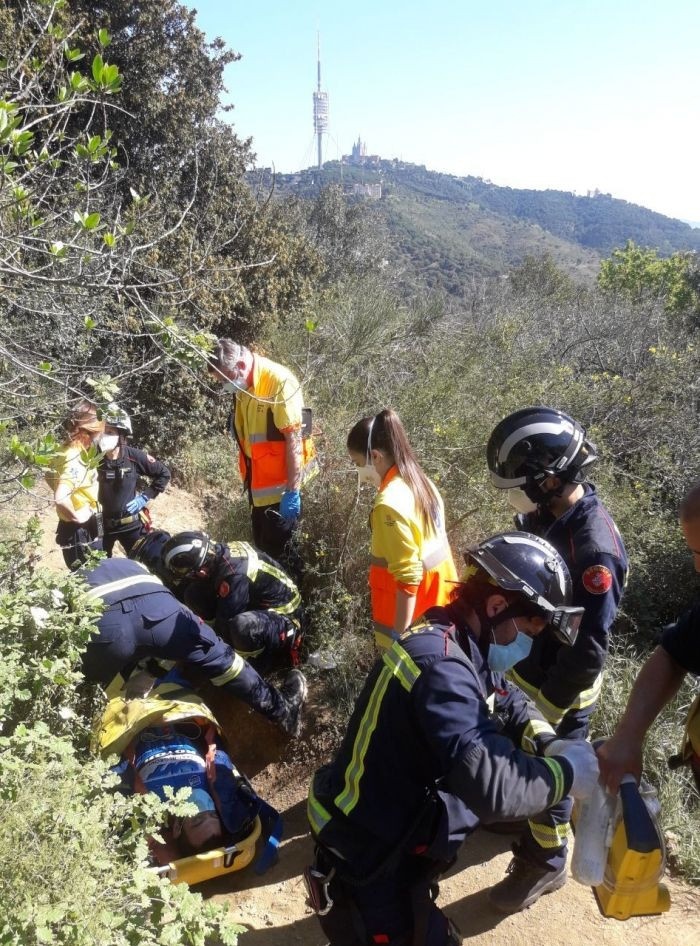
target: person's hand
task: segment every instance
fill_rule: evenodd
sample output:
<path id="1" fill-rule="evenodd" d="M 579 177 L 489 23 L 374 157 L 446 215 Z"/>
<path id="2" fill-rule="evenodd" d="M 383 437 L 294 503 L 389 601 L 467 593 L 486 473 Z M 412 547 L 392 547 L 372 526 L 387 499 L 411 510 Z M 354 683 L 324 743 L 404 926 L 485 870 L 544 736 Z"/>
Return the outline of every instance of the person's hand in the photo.
<path id="1" fill-rule="evenodd" d="M 600 769 L 600 779 L 610 794 L 616 794 L 619 790 L 621 780 L 625 774 L 632 774 L 638 783 L 641 777 L 642 767 L 642 744 L 625 736 L 614 734 L 610 739 L 600 745 L 596 750 Z"/>
<path id="2" fill-rule="evenodd" d="M 584 739 L 571 740 L 557 739 L 548 745 L 545 751 L 545 755 L 561 757 L 567 760 L 573 769 L 573 782 L 569 793 L 576 799 L 584 799 L 591 796 L 599 779 L 599 768 L 596 753 L 591 744 Z"/>
<path id="3" fill-rule="evenodd" d="M 280 503 L 280 514 L 287 522 L 294 522 L 301 516 L 301 498 L 299 490 L 287 490 L 282 495 Z"/>
<path id="4" fill-rule="evenodd" d="M 137 494 L 125 507 L 127 513 L 133 515 L 139 512 L 147 505 L 149 498 L 143 494 Z"/>

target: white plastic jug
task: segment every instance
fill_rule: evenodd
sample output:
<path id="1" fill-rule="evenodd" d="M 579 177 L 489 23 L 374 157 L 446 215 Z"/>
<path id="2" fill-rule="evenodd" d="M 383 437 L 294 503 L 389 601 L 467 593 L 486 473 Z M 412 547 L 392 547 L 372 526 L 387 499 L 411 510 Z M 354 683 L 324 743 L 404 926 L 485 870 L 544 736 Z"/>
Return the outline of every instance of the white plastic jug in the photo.
<path id="1" fill-rule="evenodd" d="M 590 798 L 585 799 L 580 806 L 580 811 L 576 824 L 575 841 L 571 864 L 572 875 L 579 883 L 589 886 L 596 886 L 603 883 L 609 848 L 612 840 L 613 821 L 617 804 L 617 798 L 610 795 L 599 781 Z"/>

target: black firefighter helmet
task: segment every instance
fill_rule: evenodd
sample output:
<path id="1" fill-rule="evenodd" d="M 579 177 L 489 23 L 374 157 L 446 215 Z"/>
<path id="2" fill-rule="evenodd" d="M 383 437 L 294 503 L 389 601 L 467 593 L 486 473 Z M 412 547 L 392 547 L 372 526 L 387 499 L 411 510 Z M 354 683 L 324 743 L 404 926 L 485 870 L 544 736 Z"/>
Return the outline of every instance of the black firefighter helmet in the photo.
<path id="1" fill-rule="evenodd" d="M 467 550 L 465 560 L 480 567 L 499 588 L 521 594 L 528 605 L 528 610 L 534 610 L 546 619 L 557 639 L 571 646 L 575 641 L 584 612 L 583 608 L 570 606 L 572 595 L 572 584 L 568 567 L 559 552 L 546 540 L 533 534 L 515 531 L 496 535 Z"/>
<path id="2" fill-rule="evenodd" d="M 489 439 L 486 450 L 492 485 L 500 489 L 521 488 L 533 502 L 541 502 L 543 498 L 541 483 L 550 476 L 556 476 L 564 483 L 585 481 L 590 467 L 597 459 L 596 447 L 587 439 L 585 429 L 575 420 L 563 412 L 549 407 L 527 407 L 510 414 L 496 425 Z"/>

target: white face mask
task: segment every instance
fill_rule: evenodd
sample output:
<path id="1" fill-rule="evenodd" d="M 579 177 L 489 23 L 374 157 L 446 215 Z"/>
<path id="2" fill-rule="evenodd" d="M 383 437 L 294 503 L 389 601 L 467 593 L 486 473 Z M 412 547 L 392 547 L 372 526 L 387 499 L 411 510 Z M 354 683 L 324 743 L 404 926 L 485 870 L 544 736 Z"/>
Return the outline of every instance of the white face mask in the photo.
<path id="1" fill-rule="evenodd" d="M 524 514 L 535 512 L 538 507 L 526 494 L 520 487 L 507 489 L 507 500 L 512 507 L 519 513 Z"/>
<path id="2" fill-rule="evenodd" d="M 244 392 L 248 390 L 249 386 L 243 381 L 241 376 L 239 376 L 234 379 L 229 379 L 224 382 L 222 386 L 225 393 L 233 394 L 239 392 L 239 391 Z"/>
<path id="3" fill-rule="evenodd" d="M 365 483 L 371 484 L 377 488 L 381 485 L 381 477 L 373 464 L 366 463 L 364 466 L 357 468 L 359 486 Z"/>
<path id="4" fill-rule="evenodd" d="M 119 445 L 119 435 L 115 434 L 109 434 L 103 433 L 98 436 L 95 441 L 99 449 L 104 453 L 114 450 Z"/>

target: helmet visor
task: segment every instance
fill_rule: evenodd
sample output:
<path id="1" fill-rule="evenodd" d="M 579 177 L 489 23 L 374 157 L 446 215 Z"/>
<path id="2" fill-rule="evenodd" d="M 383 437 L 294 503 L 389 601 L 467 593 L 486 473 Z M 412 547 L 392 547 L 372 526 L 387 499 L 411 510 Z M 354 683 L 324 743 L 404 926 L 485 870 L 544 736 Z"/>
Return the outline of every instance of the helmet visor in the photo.
<path id="1" fill-rule="evenodd" d="M 584 607 L 572 607 L 560 606 L 554 609 L 550 622 L 551 627 L 555 637 L 561 642 L 567 645 L 571 646 L 575 643 L 585 611 Z"/>

